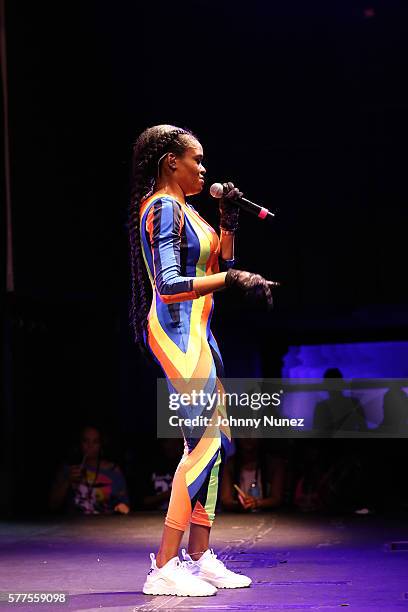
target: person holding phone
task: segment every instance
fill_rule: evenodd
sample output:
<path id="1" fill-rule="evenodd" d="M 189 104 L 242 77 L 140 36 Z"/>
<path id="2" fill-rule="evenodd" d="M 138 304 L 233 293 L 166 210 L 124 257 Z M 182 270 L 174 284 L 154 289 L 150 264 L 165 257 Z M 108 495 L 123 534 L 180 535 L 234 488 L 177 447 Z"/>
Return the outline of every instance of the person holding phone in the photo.
<path id="1" fill-rule="evenodd" d="M 51 491 L 49 505 L 52 511 L 63 509 L 69 512 L 84 514 L 110 514 L 115 513 L 128 514 L 130 510 L 126 484 L 124 477 L 118 465 L 104 458 L 103 453 L 100 430 L 92 426 L 85 426 L 80 433 L 80 448 L 73 460 L 63 465 L 58 474 Z"/>
<path id="2" fill-rule="evenodd" d="M 271 510 L 279 507 L 283 504 L 285 495 L 285 486 L 287 479 L 287 464 L 283 452 L 273 453 L 269 452 L 264 440 L 256 438 L 241 438 L 236 441 L 236 452 L 228 460 L 224 472 L 221 489 L 221 503 L 224 510 L 236 512 L 252 512 L 264 510 Z"/>

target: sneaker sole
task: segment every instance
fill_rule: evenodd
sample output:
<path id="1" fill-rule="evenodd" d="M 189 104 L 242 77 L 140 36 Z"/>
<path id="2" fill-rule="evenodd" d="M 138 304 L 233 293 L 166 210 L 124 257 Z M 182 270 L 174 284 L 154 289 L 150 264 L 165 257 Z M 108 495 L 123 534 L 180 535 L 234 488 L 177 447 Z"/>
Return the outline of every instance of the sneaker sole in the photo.
<path id="1" fill-rule="evenodd" d="M 211 584 L 218 589 L 231 589 L 244 588 L 248 588 L 252 585 L 252 581 L 248 584 L 243 585 L 239 585 L 227 584 L 206 578 L 202 578 L 200 579 L 205 580 Z"/>
<path id="2" fill-rule="evenodd" d="M 215 591 L 212 593 L 201 593 L 181 592 L 174 589 L 165 589 L 143 588 L 143 593 L 147 595 L 170 595 L 184 597 L 205 597 L 212 596 L 216 595 L 217 591 Z"/>

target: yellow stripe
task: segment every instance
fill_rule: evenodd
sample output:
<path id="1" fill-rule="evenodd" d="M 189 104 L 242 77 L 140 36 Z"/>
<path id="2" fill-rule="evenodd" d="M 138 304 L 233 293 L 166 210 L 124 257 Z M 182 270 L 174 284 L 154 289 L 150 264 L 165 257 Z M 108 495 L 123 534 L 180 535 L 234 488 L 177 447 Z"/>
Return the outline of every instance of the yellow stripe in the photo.
<path id="1" fill-rule="evenodd" d="M 201 330 L 202 320 L 202 311 L 205 303 L 199 309 L 195 307 L 195 300 L 193 302 L 190 319 L 190 328 L 188 349 L 188 353 L 194 362 L 194 366 L 191 370 L 191 375 L 194 371 L 196 367 L 200 357 L 202 349 L 202 334 Z M 211 240 L 208 235 L 208 232 L 204 230 L 200 220 L 185 206 L 183 208 L 198 238 L 200 246 L 200 255 L 196 267 L 196 277 L 200 277 L 205 276 L 206 268 L 206 264 L 209 255 L 211 244 Z M 206 378 L 210 373 L 201 372 L 199 377 Z"/>
<path id="2" fill-rule="evenodd" d="M 191 483 L 195 481 L 208 464 L 218 449 L 220 448 L 221 440 L 219 436 L 215 438 L 208 438 L 210 442 L 209 446 L 205 453 L 201 456 L 199 460 L 186 474 L 186 478 L 187 486 L 190 486 Z"/>
<path id="3" fill-rule="evenodd" d="M 183 209 L 189 220 L 198 238 L 200 245 L 200 255 L 196 267 L 196 276 L 199 277 L 205 276 L 207 262 L 211 247 L 212 237 L 209 236 L 210 232 L 202 223 L 198 217 L 189 209 L 183 206 Z"/>
<path id="4" fill-rule="evenodd" d="M 217 498 L 218 489 L 219 485 L 219 469 L 221 462 L 221 453 L 220 451 L 213 467 L 211 471 L 208 488 L 206 501 L 205 505 L 205 509 L 208 515 L 210 520 L 214 520 L 215 516 L 215 510 Z"/>
<path id="5" fill-rule="evenodd" d="M 184 379 L 190 379 L 193 373 L 200 355 L 201 349 L 201 339 L 200 335 L 194 334 L 190 334 L 186 353 L 183 352 L 172 339 L 168 336 L 158 320 L 156 309 L 155 299 L 154 297 L 150 311 L 149 324 L 151 332 L 160 344 L 164 352 L 171 360 Z M 202 297 L 193 301 L 193 308 L 197 313 L 199 319 L 206 299 Z"/>

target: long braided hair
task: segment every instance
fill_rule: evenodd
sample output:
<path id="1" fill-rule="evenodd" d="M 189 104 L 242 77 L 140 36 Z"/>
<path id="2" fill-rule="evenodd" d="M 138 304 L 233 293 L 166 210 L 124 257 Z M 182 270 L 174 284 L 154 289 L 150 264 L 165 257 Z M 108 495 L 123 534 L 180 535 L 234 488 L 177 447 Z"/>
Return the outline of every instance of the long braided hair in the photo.
<path id="1" fill-rule="evenodd" d="M 142 132 L 134 144 L 133 151 L 131 181 L 131 192 L 128 219 L 128 229 L 130 249 L 131 287 L 130 313 L 130 323 L 133 328 L 135 341 L 143 351 L 145 344 L 145 340 L 147 329 L 147 318 L 150 306 L 151 296 L 151 287 L 142 253 L 140 230 L 140 203 L 155 191 L 155 182 L 158 176 L 161 157 L 170 151 L 179 156 L 191 145 L 191 140 L 196 138 L 189 130 L 165 124 L 151 127 Z"/>

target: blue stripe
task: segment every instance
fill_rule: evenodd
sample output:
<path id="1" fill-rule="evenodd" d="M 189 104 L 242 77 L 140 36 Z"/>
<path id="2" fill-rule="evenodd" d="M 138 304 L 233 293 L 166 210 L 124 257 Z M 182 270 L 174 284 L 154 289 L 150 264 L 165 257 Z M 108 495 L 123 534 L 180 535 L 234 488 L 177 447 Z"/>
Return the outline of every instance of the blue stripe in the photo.
<path id="1" fill-rule="evenodd" d="M 168 337 L 178 346 L 180 350 L 186 353 L 188 348 L 188 336 L 184 333 L 185 323 L 182 316 L 180 322 L 173 321 L 169 307 L 172 305 L 167 305 L 162 302 L 156 291 L 154 297 L 156 304 L 156 309 L 157 319 Z M 184 302 L 179 305 L 184 305 Z"/>
<path id="2" fill-rule="evenodd" d="M 188 235 L 188 242 L 187 257 L 185 263 L 185 276 L 196 276 L 196 264 L 200 258 L 201 248 L 200 242 L 198 237 L 187 214 L 184 218 L 185 230 L 185 235 Z"/>
<path id="3" fill-rule="evenodd" d="M 165 295 L 173 295 L 192 291 L 193 278 L 186 278 L 180 275 L 180 230 L 182 213 L 180 204 L 170 198 L 163 197 L 154 204 L 153 236 L 153 240 L 156 244 L 154 250 L 154 260 L 156 276 L 156 285 L 160 294 Z"/>
<path id="4" fill-rule="evenodd" d="M 204 482 L 207 478 L 211 472 L 211 470 L 218 456 L 219 450 L 218 448 L 213 457 L 206 466 L 193 483 L 188 486 L 188 490 L 190 499 L 193 499 L 200 489 Z"/>

